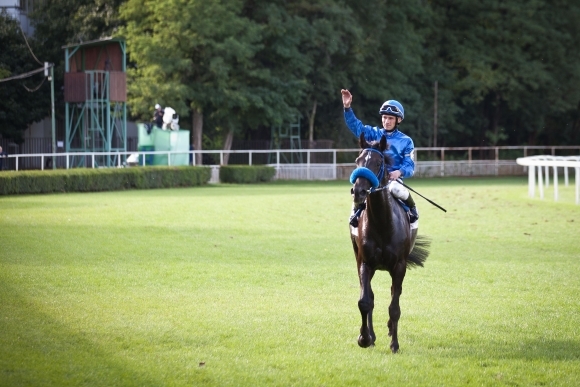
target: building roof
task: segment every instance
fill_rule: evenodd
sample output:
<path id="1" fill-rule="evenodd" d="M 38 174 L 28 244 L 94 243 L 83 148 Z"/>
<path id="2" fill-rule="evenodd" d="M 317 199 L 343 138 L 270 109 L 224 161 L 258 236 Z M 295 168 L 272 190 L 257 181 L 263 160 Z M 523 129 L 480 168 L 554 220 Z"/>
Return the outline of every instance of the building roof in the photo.
<path id="1" fill-rule="evenodd" d="M 83 47 L 96 46 L 100 46 L 110 42 L 122 42 L 126 41 L 122 38 L 107 37 L 94 40 L 83 42 L 71 44 L 66 45 L 61 47 L 63 49 L 72 48 Z"/>

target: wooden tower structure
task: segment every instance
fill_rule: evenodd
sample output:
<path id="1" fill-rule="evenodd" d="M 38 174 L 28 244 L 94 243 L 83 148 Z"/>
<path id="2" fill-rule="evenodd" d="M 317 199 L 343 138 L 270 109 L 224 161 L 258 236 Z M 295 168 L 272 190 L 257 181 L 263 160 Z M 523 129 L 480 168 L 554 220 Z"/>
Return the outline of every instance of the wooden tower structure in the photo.
<path id="1" fill-rule="evenodd" d="M 114 152 L 127 152 L 126 63 L 126 44 L 123 39 L 111 38 L 102 39 L 63 46 L 65 53 L 64 89 L 66 138 L 65 145 L 66 152 L 113 152 L 108 155 L 103 154 L 94 156 L 94 166 L 116 166 L 126 155 Z M 77 156 L 72 159 L 73 166 L 92 166 L 92 156 Z"/>

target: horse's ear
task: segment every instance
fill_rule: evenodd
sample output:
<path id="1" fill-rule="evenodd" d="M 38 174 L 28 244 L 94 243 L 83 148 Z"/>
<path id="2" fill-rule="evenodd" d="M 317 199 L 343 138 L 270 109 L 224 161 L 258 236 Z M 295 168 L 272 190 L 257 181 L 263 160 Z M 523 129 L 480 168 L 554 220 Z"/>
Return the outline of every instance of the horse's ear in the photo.
<path id="1" fill-rule="evenodd" d="M 381 152 L 383 152 L 387 149 L 388 145 L 387 143 L 386 136 L 384 135 L 382 136 L 381 137 L 380 142 L 379 144 Z"/>
<path id="2" fill-rule="evenodd" d="M 364 149 L 368 148 L 368 144 L 366 140 L 365 139 L 364 133 L 361 133 L 359 137 L 359 145 L 361 149 Z"/>

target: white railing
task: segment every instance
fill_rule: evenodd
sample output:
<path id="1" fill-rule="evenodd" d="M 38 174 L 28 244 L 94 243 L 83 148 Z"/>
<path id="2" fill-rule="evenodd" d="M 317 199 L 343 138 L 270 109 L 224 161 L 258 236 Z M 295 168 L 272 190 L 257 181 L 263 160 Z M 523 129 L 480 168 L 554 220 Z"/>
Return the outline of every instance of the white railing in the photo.
<path id="1" fill-rule="evenodd" d="M 147 156 L 162 155 L 167 161 L 167 166 L 193 159 L 192 165 L 196 165 L 196 159 L 206 155 L 214 157 L 213 165 L 209 165 L 212 169 L 212 182 L 217 182 L 219 174 L 219 166 L 225 164 L 226 157 L 230 157 L 230 165 L 232 160 L 232 155 L 241 155 L 241 162 L 250 165 L 257 164 L 274 166 L 277 171 L 274 179 L 330 180 L 335 179 L 347 179 L 352 171 L 359 149 L 302 149 L 292 150 L 286 149 L 268 150 L 230 150 L 172 151 L 86 152 L 14 154 L 2 159 L 7 170 L 6 162 L 10 160 L 10 170 L 27 169 L 48 169 L 46 161 L 51 161 L 56 167 L 69 169 L 74 167 L 93 168 L 105 166 L 103 160 L 108 160 L 111 167 L 122 167 L 126 165 L 125 161 L 129 155 L 139 155 L 139 165 L 150 164 Z M 522 152 L 525 157 L 529 150 L 550 150 L 552 154 L 561 150 L 580 152 L 580 146 L 507 146 L 503 147 L 455 147 L 415 148 L 416 156 L 428 154 L 437 160 L 416 162 L 415 177 L 462 176 L 525 175 L 528 166 L 517 165 L 513 151 Z M 478 151 L 484 152 L 489 158 L 483 160 L 472 157 Z M 507 159 L 500 159 L 500 151 L 512 152 Z M 288 163 L 292 155 L 294 160 L 300 159 L 299 163 Z M 235 164 L 240 164 L 240 156 L 236 156 Z M 461 152 L 460 159 L 452 159 L 458 156 L 457 152 Z M 338 158 L 344 163 L 337 163 Z M 219 161 L 215 155 L 219 155 Z"/>
<path id="2" fill-rule="evenodd" d="M 528 167 L 528 190 L 529 196 L 533 198 L 535 196 L 536 178 L 536 166 L 537 168 L 537 179 L 540 198 L 544 199 L 544 186 L 549 187 L 550 173 L 551 168 L 553 172 L 554 200 L 558 201 L 559 192 L 558 191 L 558 168 L 563 168 L 564 174 L 565 186 L 569 186 L 568 168 L 574 168 L 575 172 L 575 203 L 580 205 L 580 156 L 571 156 L 567 157 L 559 156 L 531 156 L 516 159 L 517 164 Z M 541 172 L 544 168 L 544 173 Z"/>

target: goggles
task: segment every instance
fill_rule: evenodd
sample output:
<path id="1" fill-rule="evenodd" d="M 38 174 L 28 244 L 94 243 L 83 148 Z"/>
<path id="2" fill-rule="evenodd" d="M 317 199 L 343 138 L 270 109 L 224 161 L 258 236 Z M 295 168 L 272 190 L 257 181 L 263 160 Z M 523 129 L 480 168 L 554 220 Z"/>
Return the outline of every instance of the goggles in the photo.
<path id="1" fill-rule="evenodd" d="M 382 114 L 386 114 L 391 113 L 396 114 L 400 113 L 400 109 L 399 109 L 395 106 L 391 105 L 388 105 L 381 107 L 380 112 Z"/>

